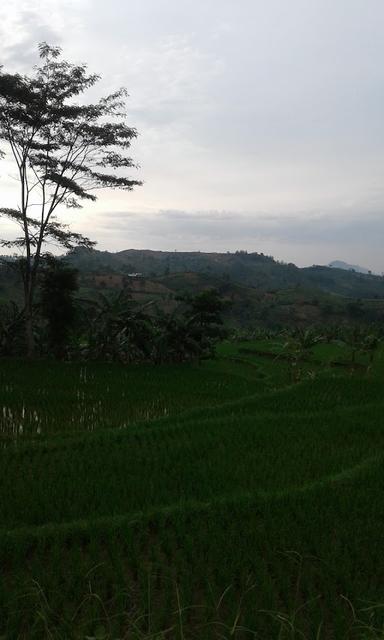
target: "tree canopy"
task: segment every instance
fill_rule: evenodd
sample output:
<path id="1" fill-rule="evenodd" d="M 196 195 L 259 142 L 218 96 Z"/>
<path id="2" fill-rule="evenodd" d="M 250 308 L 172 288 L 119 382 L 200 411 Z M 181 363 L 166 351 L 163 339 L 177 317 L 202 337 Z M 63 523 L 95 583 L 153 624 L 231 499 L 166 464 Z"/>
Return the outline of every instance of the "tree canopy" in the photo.
<path id="1" fill-rule="evenodd" d="M 96 191 L 103 188 L 131 190 L 143 183 L 126 175 L 126 170 L 137 166 L 127 152 L 133 139 L 137 137 L 136 129 L 128 126 L 125 121 L 125 100 L 128 94 L 123 87 L 93 103 L 85 103 L 78 98 L 99 80 L 99 75 L 88 73 L 86 64 L 75 65 L 61 59 L 61 49 L 44 43 L 39 44 L 40 62 L 31 76 L 6 73 L 0 68 L 0 157 L 8 153 L 16 166 L 19 185 L 19 201 L 14 208 L 0 206 L 0 215 L 14 221 L 21 230 L 21 235 L 11 240 L 1 240 L 3 246 L 21 251 L 24 257 L 23 272 L 26 317 L 29 351 L 33 348 L 32 321 L 32 307 L 37 274 L 44 246 L 49 242 L 69 250 L 76 246 L 93 247 L 94 241 L 74 231 L 56 218 L 60 206 L 79 209 L 85 201 L 93 202 L 97 198 Z"/>

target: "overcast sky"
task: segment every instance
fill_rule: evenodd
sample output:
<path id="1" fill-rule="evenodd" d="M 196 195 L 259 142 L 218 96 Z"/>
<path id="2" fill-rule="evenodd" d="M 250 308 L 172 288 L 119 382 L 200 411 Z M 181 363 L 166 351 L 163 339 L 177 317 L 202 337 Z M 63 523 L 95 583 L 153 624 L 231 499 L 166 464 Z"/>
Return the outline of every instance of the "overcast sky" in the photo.
<path id="1" fill-rule="evenodd" d="M 4 1 L 0 5 L 0 61 L 7 70 L 28 72 L 37 61 L 36 44 L 42 40 L 62 46 L 64 56 L 73 62 L 87 62 L 90 69 L 103 75 L 97 89 L 100 96 L 122 85 L 129 90 L 128 123 L 138 129 L 141 137 L 133 144 L 132 155 L 142 168 L 133 175 L 146 183 L 133 193 L 101 192 L 97 204 L 88 204 L 76 215 L 75 228 L 97 240 L 101 249 L 146 248 L 172 250 L 236 250 L 261 251 L 300 265 L 326 262 L 339 258 L 384 272 L 384 0 L 107 0 L 29 0 L 13 3 Z M 0 163 L 0 202 L 13 206 L 17 195 L 10 165 Z M 1 220 L 1 236 L 12 234 Z"/>

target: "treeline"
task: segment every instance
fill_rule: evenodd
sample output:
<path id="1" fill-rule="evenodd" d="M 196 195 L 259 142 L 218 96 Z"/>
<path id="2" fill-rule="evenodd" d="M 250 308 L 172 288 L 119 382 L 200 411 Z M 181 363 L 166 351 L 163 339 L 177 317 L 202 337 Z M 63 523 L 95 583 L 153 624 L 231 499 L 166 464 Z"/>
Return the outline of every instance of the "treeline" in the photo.
<path id="1" fill-rule="evenodd" d="M 186 295 L 176 298 L 180 304 L 171 312 L 166 312 L 151 302 L 141 305 L 134 301 L 128 292 L 122 290 L 109 295 L 102 293 L 83 299 L 78 296 L 78 275 L 76 270 L 50 255 L 45 255 L 39 275 L 36 300 L 33 311 L 33 327 L 36 357 L 54 357 L 61 360 L 90 360 L 119 361 L 125 363 L 151 362 L 156 363 L 190 361 L 213 357 L 217 341 L 225 338 L 226 332 L 223 325 L 222 312 L 227 304 L 215 289 L 206 290 L 194 296 Z M 23 357 L 27 355 L 24 311 L 14 302 L 4 302 L 0 308 L 0 356 Z M 10 273 L 18 268 L 23 273 L 23 266 L 20 261 L 9 264 Z"/>

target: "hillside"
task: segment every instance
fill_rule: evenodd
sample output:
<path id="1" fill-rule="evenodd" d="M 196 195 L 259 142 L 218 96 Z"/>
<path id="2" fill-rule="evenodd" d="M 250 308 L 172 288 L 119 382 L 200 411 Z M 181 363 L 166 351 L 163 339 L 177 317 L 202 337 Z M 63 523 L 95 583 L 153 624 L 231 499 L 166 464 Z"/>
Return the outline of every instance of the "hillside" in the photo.
<path id="1" fill-rule="evenodd" d="M 152 302 L 154 311 L 157 306 L 170 313 L 178 306 L 177 297 L 187 294 L 193 295 L 206 289 L 215 288 L 230 303 L 225 312 L 225 324 L 234 327 L 246 327 L 260 325 L 270 328 L 281 328 L 300 325 L 342 324 L 352 321 L 368 323 L 382 323 L 384 319 L 384 278 L 329 267 L 317 266 L 301 269 L 292 264 L 282 264 L 267 256 L 240 252 L 234 254 L 174 253 L 130 250 L 116 253 L 82 250 L 76 250 L 63 259 L 78 270 L 80 287 L 79 295 L 81 299 L 97 296 L 100 291 L 108 294 L 125 289 L 138 304 Z M 16 273 L 4 267 L 0 271 L 0 303 L 12 300 L 22 306 L 22 287 Z"/>
<path id="2" fill-rule="evenodd" d="M 349 321 L 360 320 L 366 322 L 380 322 L 384 320 L 384 301 L 378 300 L 367 300 L 355 301 L 314 288 L 297 286 L 273 291 L 267 291 L 208 274 L 192 272 L 170 274 L 157 278 L 155 282 L 163 284 L 173 295 L 178 295 L 188 293 L 192 295 L 207 288 L 215 288 L 230 304 L 224 314 L 227 323 L 233 326 L 251 326 L 260 325 L 272 328 L 306 325 L 342 324 Z"/>
<path id="3" fill-rule="evenodd" d="M 285 264 L 261 253 L 249 253 L 242 251 L 231 253 L 170 252 L 143 250 L 129 250 L 113 253 L 94 250 L 77 249 L 65 258 L 68 262 L 83 272 L 103 273 L 112 272 L 124 274 L 137 273 L 150 278 L 185 272 L 194 272 L 225 279 L 264 291 L 273 291 L 297 287 L 320 290 L 324 292 L 352 298 L 371 299 L 384 299 L 384 278 L 380 276 L 365 274 L 324 266 L 315 266 L 304 268 L 299 268 L 293 264 Z"/>
<path id="4" fill-rule="evenodd" d="M 384 321 L 384 279 L 378 276 L 364 275 L 330 267 L 316 266 L 301 269 L 292 264 L 282 264 L 263 254 L 231 253 L 177 253 L 131 250 L 115 253 L 77 250 L 64 259 L 79 270 L 83 294 L 93 295 L 95 291 L 126 288 L 137 302 L 155 301 L 166 310 L 172 310 L 176 307 L 175 297 L 181 294 L 195 294 L 207 288 L 215 288 L 231 303 L 225 313 L 226 323 L 232 326 L 251 326 L 260 325 L 275 328 L 297 325 L 324 324 L 341 324 L 352 321 L 360 321 L 368 323 Z"/>
<path id="5" fill-rule="evenodd" d="M 272 291 L 267 291 L 232 281 L 227 278 L 203 272 L 179 272 L 157 277 L 129 276 L 113 273 L 96 274 L 80 272 L 80 298 L 93 297 L 100 292 L 112 295 L 122 289 L 126 290 L 137 303 L 142 304 L 152 302 L 154 311 L 158 306 L 166 311 L 172 311 L 179 305 L 178 298 L 199 293 L 207 289 L 215 288 L 227 302 L 224 312 L 224 318 L 226 325 L 234 327 L 252 327 L 259 325 L 271 328 L 283 328 L 291 326 L 338 324 L 357 320 L 367 323 L 382 322 L 384 318 L 384 300 L 355 300 L 327 293 L 315 288 L 304 288 L 299 286 Z"/>

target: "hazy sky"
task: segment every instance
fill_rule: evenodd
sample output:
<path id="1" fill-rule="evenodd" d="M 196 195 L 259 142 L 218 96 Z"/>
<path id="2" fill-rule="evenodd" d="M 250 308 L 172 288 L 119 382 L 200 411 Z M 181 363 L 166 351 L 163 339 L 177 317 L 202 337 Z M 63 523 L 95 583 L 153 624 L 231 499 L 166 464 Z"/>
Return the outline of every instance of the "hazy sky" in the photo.
<path id="1" fill-rule="evenodd" d="M 336 257 L 384 272 L 384 0 L 107 0 L 29 0 L 13 3 L 3 0 L 0 5 L 0 61 L 7 70 L 28 72 L 37 61 L 36 44 L 43 40 L 62 46 L 65 57 L 74 62 L 87 62 L 91 71 L 103 74 L 96 90 L 100 96 L 122 85 L 129 89 L 128 123 L 141 133 L 131 153 L 142 168 L 134 176 L 146 182 L 133 193 L 102 191 L 97 204 L 87 204 L 75 217 L 75 228 L 98 240 L 100 249 L 145 248 L 179 250 L 258 250 L 298 264 L 326 263 Z M 0 166 L 0 202 L 13 205 L 16 196 L 11 167 L 3 162 Z M 2 220 L 1 237 L 11 233 Z"/>

